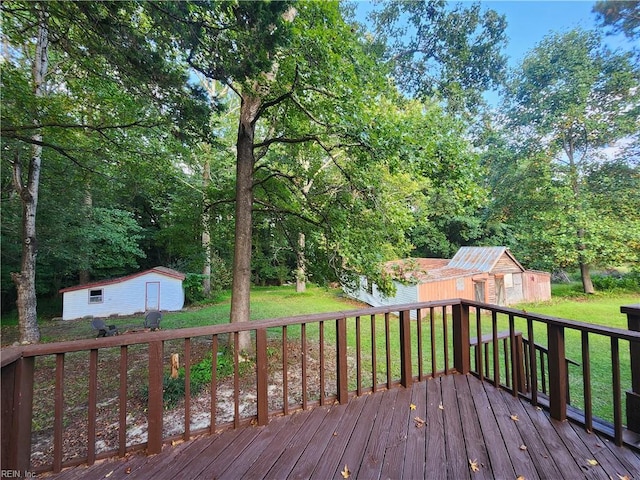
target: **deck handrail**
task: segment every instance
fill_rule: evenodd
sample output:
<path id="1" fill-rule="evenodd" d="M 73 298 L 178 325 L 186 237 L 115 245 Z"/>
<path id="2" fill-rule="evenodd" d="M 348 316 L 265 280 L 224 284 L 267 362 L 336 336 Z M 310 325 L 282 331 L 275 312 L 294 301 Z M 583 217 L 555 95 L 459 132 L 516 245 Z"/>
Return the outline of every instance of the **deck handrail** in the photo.
<path id="1" fill-rule="evenodd" d="M 564 329 L 579 331 L 582 337 L 585 410 L 582 422 L 588 430 L 595 428 L 590 404 L 589 335 L 605 336 L 611 340 L 614 403 L 613 437 L 618 445 L 623 442 L 619 349 L 619 341 L 628 341 L 632 351 L 640 350 L 640 332 L 596 325 L 461 299 L 414 303 L 180 329 L 132 333 L 109 337 L 13 347 L 0 350 L 2 370 L 2 465 L 21 471 L 31 470 L 31 444 L 33 413 L 35 359 L 53 357 L 49 371 L 54 380 L 53 461 L 35 471 L 50 470 L 59 471 L 64 467 L 93 461 L 114 454 L 123 456 L 131 450 L 146 448 L 149 453 L 158 453 L 164 442 L 228 427 L 235 428 L 252 420 L 264 426 L 272 414 L 287 414 L 298 408 L 305 409 L 315 402 L 322 405 L 332 401 L 346 403 L 351 396 L 402 385 L 408 387 L 412 381 L 455 372 L 477 375 L 549 409 L 553 418 L 566 419 L 569 394 L 568 369 L 564 346 Z M 65 402 L 65 363 L 68 353 L 88 353 L 87 453 L 78 459 L 65 460 L 62 443 Z M 102 350 L 120 351 L 112 367 L 118 376 L 118 449 L 96 452 L 99 355 Z M 147 349 L 148 368 L 147 442 L 127 444 L 129 354 L 132 347 L 145 345 Z M 165 344 L 180 343 L 184 359 L 184 433 L 169 435 L 163 432 L 163 385 L 166 375 Z M 206 340 L 213 362 L 211 383 L 211 415 L 209 428 L 191 431 L 191 386 L 192 354 L 197 338 Z M 233 422 L 222 425 L 215 423 L 219 379 L 216 374 L 219 339 L 229 335 L 232 351 Z M 242 359 L 238 350 L 239 332 L 252 331 L 255 351 L 255 377 L 252 385 L 257 399 L 254 413 L 243 417 L 240 408 Z M 528 343 L 535 345 L 534 323 L 546 325 L 548 381 L 550 391 L 538 391 L 535 349 L 522 347 Z M 269 403 L 273 396 L 269 391 L 274 365 L 268 351 L 279 348 L 278 370 L 282 376 L 281 405 L 274 410 Z M 483 336 L 483 316 L 487 312 L 491 318 L 491 340 L 473 344 L 471 335 L 474 325 L 478 339 Z M 315 354 L 319 373 L 317 392 L 310 395 L 307 376 Z M 632 402 L 640 395 L 635 389 L 640 371 L 640 359 L 632 356 Z M 500 314 L 508 324 L 507 334 L 502 333 L 503 346 L 499 347 L 497 325 Z M 300 369 L 300 388 L 289 385 L 287 377 L 290 369 Z M 291 341 L 301 348 L 298 357 L 288 351 Z M 494 361 L 483 366 L 482 355 L 488 358 L 490 350 Z M 526 322 L 526 328 L 515 328 L 517 319 Z M 352 339 L 354 344 L 347 344 L 348 331 Z M 502 359 L 506 372 L 499 371 Z M 636 310 L 622 310 L 632 316 Z M 335 336 L 335 341 L 327 340 L 330 334 Z"/>

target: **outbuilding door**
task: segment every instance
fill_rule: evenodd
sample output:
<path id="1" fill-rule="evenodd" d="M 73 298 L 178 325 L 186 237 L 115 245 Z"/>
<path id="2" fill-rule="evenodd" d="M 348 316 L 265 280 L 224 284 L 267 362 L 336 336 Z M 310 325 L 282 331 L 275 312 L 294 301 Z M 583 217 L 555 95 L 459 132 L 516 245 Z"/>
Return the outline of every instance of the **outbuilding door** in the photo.
<path id="1" fill-rule="evenodd" d="M 160 310 L 159 300 L 160 290 L 160 282 L 147 282 L 146 286 L 145 311 Z"/>

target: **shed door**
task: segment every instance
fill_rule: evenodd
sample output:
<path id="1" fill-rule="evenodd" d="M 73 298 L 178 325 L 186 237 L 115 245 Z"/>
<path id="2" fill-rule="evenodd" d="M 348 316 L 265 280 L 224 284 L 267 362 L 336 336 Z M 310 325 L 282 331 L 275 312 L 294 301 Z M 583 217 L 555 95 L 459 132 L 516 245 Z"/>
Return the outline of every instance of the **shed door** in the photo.
<path id="1" fill-rule="evenodd" d="M 145 309 L 146 311 L 155 310 L 159 310 L 160 304 L 159 306 L 160 282 L 146 282 L 146 290 Z"/>
<path id="2" fill-rule="evenodd" d="M 496 276 L 495 278 L 496 296 L 496 303 L 499 305 L 506 305 L 506 295 L 504 278 L 501 275 L 500 277 Z"/>

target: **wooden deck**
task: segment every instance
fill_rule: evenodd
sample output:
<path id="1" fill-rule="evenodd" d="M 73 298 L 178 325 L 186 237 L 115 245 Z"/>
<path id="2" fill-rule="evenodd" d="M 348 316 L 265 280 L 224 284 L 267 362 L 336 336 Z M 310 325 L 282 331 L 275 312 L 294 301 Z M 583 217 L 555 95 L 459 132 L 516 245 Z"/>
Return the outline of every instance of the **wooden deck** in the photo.
<path id="1" fill-rule="evenodd" d="M 617 447 L 610 441 L 570 423 L 552 420 L 547 413 L 470 375 L 449 375 L 414 384 L 411 389 L 399 388 L 351 399 L 348 404 L 319 407 L 284 417 L 273 418 L 265 427 L 247 427 L 164 447 L 161 453 L 153 456 L 137 454 L 64 470 L 58 474 L 45 474 L 47 478 L 64 479 L 105 478 L 114 479 L 263 479 L 342 479 L 345 465 L 353 479 L 419 478 L 440 479 L 483 479 L 640 478 L 640 454 L 628 448 Z M 472 471 L 471 461 L 477 466 L 477 471 Z"/>

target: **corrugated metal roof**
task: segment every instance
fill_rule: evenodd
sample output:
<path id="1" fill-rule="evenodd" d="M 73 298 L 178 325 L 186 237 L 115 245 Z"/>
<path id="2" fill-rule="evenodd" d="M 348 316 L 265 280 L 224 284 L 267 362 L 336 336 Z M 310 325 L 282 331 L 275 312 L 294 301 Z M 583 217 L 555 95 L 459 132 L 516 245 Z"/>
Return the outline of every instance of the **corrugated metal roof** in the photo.
<path id="1" fill-rule="evenodd" d="M 500 246 L 496 247 L 461 247 L 449 263 L 448 266 L 452 268 L 459 268 L 467 270 L 475 270 L 483 272 L 487 272 L 491 271 L 502 255 L 509 250 L 505 247 Z M 516 260 L 509 254 L 514 261 Z"/>

